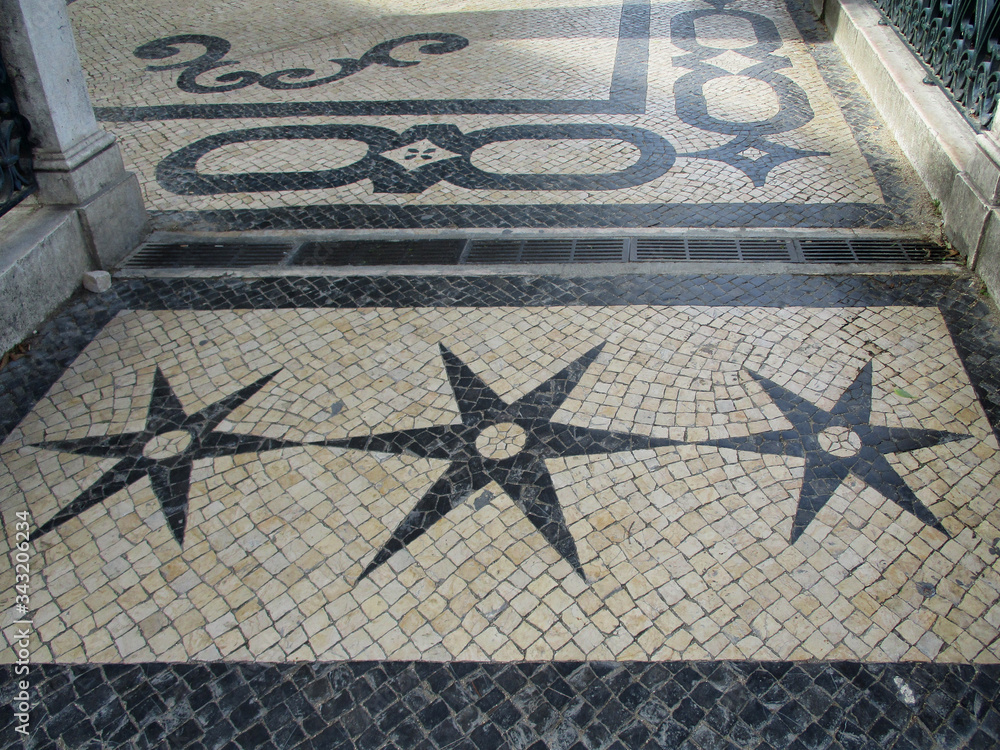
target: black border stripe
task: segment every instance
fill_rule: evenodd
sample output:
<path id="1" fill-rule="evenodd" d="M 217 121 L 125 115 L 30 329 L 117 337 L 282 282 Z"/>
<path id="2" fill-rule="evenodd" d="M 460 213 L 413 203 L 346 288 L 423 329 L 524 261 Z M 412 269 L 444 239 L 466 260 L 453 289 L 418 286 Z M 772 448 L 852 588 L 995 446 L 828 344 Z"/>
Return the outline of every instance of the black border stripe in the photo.
<path id="1" fill-rule="evenodd" d="M 359 661 L 355 662 L 32 665 L 32 747 L 243 748 L 294 748 L 308 750 L 401 748 L 419 750 L 437 748 L 496 749 L 743 750 L 994 748 L 1000 743 L 1000 666 L 960 664 L 754 661 L 684 662 L 575 662 L 523 663 Z M 19 746 L 9 702 L 0 707 L 0 749 Z M 0 666 L 0 683 L 14 684 L 9 665 Z"/>
<path id="2" fill-rule="evenodd" d="M 466 307 L 675 305 L 831 308 L 877 306 L 937 307 L 941 311 L 957 350 L 998 441 L 1000 437 L 1000 321 L 978 292 L 978 283 L 968 275 L 872 276 L 730 275 L 629 275 L 608 277 L 574 278 L 527 276 L 411 276 L 293 277 L 225 279 L 178 278 L 116 281 L 113 290 L 101 296 L 82 296 L 43 328 L 29 354 L 0 371 L 0 441 L 4 440 L 79 354 L 117 313 L 124 310 L 201 310 L 392 307 Z"/>
<path id="3" fill-rule="evenodd" d="M 643 227 L 736 228 L 782 228 L 786 227 L 891 229 L 910 226 L 908 219 L 884 205 L 860 203 L 791 204 L 787 203 L 679 203 L 602 205 L 572 204 L 494 204 L 383 206 L 366 204 L 340 204 L 248 209 L 223 209 L 192 211 L 149 211 L 154 224 L 161 227 L 180 225 L 195 231 L 252 231 L 276 229 L 351 229 L 362 227 L 374 229 L 431 228 L 517 228 L 576 227 L 601 228 Z"/>

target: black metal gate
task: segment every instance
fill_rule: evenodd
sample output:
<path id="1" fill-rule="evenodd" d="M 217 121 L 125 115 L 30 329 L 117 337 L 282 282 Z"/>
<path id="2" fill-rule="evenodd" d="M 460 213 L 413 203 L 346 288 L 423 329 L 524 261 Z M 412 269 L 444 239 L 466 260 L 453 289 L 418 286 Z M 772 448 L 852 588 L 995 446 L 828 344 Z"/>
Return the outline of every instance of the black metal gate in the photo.
<path id="1" fill-rule="evenodd" d="M 883 13 L 933 71 L 938 80 L 951 94 L 954 100 L 985 130 L 994 122 L 1000 95 L 1000 0 L 873 0 Z"/>
<path id="2" fill-rule="evenodd" d="M 11 82 L 0 55 L 0 215 L 3 215 L 29 195 L 35 191 L 36 185 L 32 169 L 30 146 L 28 142 L 30 124 L 18 111 Z"/>

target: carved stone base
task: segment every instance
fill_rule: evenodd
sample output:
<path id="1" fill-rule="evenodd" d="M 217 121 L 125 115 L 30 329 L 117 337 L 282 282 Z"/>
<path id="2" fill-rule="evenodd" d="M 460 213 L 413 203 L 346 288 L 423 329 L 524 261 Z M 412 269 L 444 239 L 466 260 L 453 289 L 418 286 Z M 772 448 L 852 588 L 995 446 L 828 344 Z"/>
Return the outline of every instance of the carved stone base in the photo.
<path id="1" fill-rule="evenodd" d="M 144 207 L 138 181 L 134 174 L 122 171 L 122 180 L 75 208 L 88 243 L 88 247 L 97 267 L 109 270 L 119 262 L 132 250 L 139 245 L 146 233 L 148 220 Z"/>
<path id="2" fill-rule="evenodd" d="M 92 135 L 76 145 L 67 152 L 47 152 L 41 149 L 34 154 L 34 167 L 39 188 L 39 198 L 43 203 L 51 205 L 70 205 L 84 202 L 121 180 L 125 171 L 118 145 L 113 135 L 105 131 L 95 131 Z"/>
<path id="3" fill-rule="evenodd" d="M 26 337 L 60 304 L 78 288 L 83 273 L 94 267 L 81 225 L 74 211 L 54 208 L 42 208 L 32 213 L 13 227 L 5 226 L 0 261 L 0 352 L 4 352 Z"/>

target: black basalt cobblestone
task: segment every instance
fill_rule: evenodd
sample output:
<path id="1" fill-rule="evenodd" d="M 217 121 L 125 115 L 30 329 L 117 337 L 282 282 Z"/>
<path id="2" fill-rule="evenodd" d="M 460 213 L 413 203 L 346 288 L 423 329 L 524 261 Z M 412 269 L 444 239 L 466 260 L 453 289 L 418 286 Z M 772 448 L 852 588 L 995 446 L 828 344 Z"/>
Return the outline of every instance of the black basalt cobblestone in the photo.
<path id="1" fill-rule="evenodd" d="M 492 748 L 590 750 L 613 747 L 700 750 L 842 749 L 941 750 L 948 748 L 996 748 L 1000 742 L 1000 666 L 767 662 L 618 663 L 598 662 L 522 663 L 357 662 L 301 664 L 39 665 L 32 668 L 31 734 L 25 748 L 167 747 L 188 750 L 232 748 Z M 0 719 L 1 748 L 17 747 L 10 704 L 14 683 L 4 667 Z"/>
<path id="2" fill-rule="evenodd" d="M 584 227 L 593 228 L 657 227 L 722 228 L 780 228 L 787 227 L 893 229 L 910 227 L 912 219 L 888 206 L 863 203 L 800 204 L 778 203 L 658 203 L 623 205 L 465 205 L 379 206 L 355 204 L 284 207 L 260 209 L 218 209 L 199 211 L 150 211 L 154 227 L 166 229 L 179 226 L 198 231 L 254 231 L 299 229 L 502 228 Z"/>
<path id="3" fill-rule="evenodd" d="M 203 310 L 308 308 L 411 307 L 473 307 L 563 305 L 676 305 L 789 307 L 915 306 L 939 308 L 995 433 L 1000 437 L 1000 329 L 995 309 L 979 294 L 980 282 L 965 274 L 905 276 L 681 275 L 635 275 L 570 279 L 550 276 L 432 277 L 399 276 L 373 277 L 184 278 L 119 280 L 107 295 L 80 297 L 39 331 L 28 355 L 0 371 L 0 440 L 4 439 L 86 345 L 120 310 Z"/>

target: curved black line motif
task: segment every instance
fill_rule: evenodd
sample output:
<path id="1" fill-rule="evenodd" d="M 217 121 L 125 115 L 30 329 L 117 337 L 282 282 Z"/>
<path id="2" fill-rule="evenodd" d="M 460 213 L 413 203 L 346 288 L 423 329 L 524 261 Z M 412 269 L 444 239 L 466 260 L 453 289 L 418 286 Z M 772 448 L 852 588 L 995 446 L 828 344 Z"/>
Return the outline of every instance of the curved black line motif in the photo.
<path id="1" fill-rule="evenodd" d="M 815 117 L 806 93 L 798 84 L 776 71 L 792 66 L 788 58 L 772 54 L 782 46 L 781 36 L 774 22 L 761 14 L 724 9 L 731 0 L 708 0 L 715 7 L 681 13 L 671 18 L 671 43 L 688 53 L 674 58 L 674 64 L 691 70 L 676 80 L 674 87 L 676 113 L 684 123 L 703 130 L 735 136 L 733 140 L 719 147 L 680 155 L 722 161 L 741 170 L 758 186 L 764 185 L 771 169 L 787 161 L 814 156 L 826 156 L 829 152 L 807 151 L 764 141 L 763 136 L 792 131 L 809 123 Z M 729 71 L 711 64 L 712 59 L 724 53 L 723 49 L 703 46 L 698 40 L 695 25 L 697 19 L 720 16 L 740 18 L 750 22 L 757 42 L 737 50 L 738 54 L 759 62 L 742 70 L 739 75 L 765 82 L 773 88 L 779 105 L 778 112 L 766 120 L 748 121 L 725 121 L 710 115 L 704 91 L 705 84 L 711 80 L 732 75 Z M 756 159 L 742 155 L 748 148 L 762 152 Z"/>
<path id="2" fill-rule="evenodd" d="M 171 154 L 156 167 L 156 178 L 163 187 L 177 194 L 192 195 L 334 188 L 370 178 L 377 193 L 420 193 L 441 180 L 470 189 L 521 190 L 613 190 L 641 185 L 666 173 L 676 160 L 675 148 L 661 136 L 648 130 L 617 125 L 583 124 L 508 126 L 463 133 L 454 125 L 418 125 L 400 133 L 378 126 L 332 124 L 305 126 L 275 126 L 233 131 L 205 137 Z M 489 143 L 523 140 L 624 140 L 640 150 L 639 160 L 624 170 L 602 174 L 499 174 L 485 171 L 471 164 L 472 153 Z M 368 145 L 367 153 L 359 160 L 342 168 L 304 172 L 257 172 L 234 174 L 198 174 L 197 162 L 212 151 L 226 145 L 263 140 L 358 140 Z M 386 157 L 385 153 L 426 140 L 454 156 L 410 168 Z"/>
<path id="3" fill-rule="evenodd" d="M 394 68 L 415 66 L 420 62 L 395 59 L 391 53 L 395 48 L 414 42 L 431 42 L 418 48 L 422 54 L 438 55 L 458 51 L 468 46 L 469 40 L 453 33 L 423 33 L 405 36 L 377 44 L 358 58 L 336 58 L 329 60 L 341 66 L 338 72 L 332 75 L 308 81 L 299 80 L 316 74 L 316 70 L 305 68 L 286 69 L 263 75 L 247 70 L 227 72 L 214 78 L 217 85 L 203 85 L 197 81 L 198 77 L 207 72 L 227 66 L 238 65 L 239 61 L 223 61 L 232 46 L 226 39 L 213 36 L 193 34 L 176 35 L 155 40 L 138 47 L 133 54 L 140 59 L 157 60 L 169 58 L 181 53 L 180 44 L 196 44 L 205 47 L 205 52 L 195 59 L 185 62 L 148 66 L 147 70 L 184 69 L 177 80 L 177 88 L 189 93 L 214 93 L 231 91 L 258 84 L 266 88 L 280 90 L 306 89 L 342 80 L 372 65 L 381 65 Z"/>
<path id="4" fill-rule="evenodd" d="M 390 115 L 416 116 L 421 115 L 494 114 L 602 115 L 644 114 L 646 104 L 650 15 L 650 0 L 630 0 L 622 5 L 616 55 L 607 99 L 418 98 L 409 99 L 350 100 L 199 103 L 191 102 L 145 106 L 115 106 L 94 108 L 99 120 L 112 122 L 164 121 L 182 119 L 234 119 L 272 117 L 336 116 L 343 117 Z M 165 53 L 153 49 L 153 59 L 162 59 L 176 53 Z M 217 41 L 218 37 L 199 37 Z"/>

